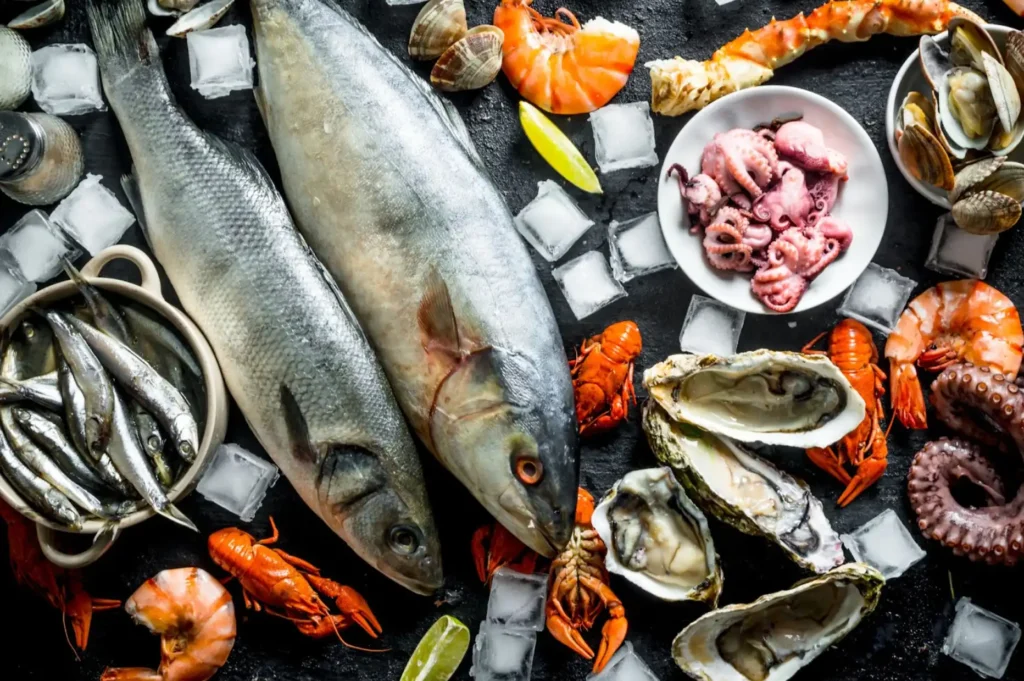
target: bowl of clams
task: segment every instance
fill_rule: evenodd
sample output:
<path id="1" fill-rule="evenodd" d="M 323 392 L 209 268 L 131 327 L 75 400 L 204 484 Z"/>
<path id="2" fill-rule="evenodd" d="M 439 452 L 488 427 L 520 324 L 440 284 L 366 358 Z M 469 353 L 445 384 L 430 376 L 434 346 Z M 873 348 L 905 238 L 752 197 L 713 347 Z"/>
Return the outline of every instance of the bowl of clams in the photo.
<path id="1" fill-rule="evenodd" d="M 916 191 L 933 203 L 951 211 L 957 226 L 974 234 L 997 234 L 1015 225 L 1021 217 L 1021 202 L 1024 198 L 1024 119 L 1020 97 L 1024 91 L 1024 32 L 1000 25 L 983 25 L 955 17 L 945 33 L 921 38 L 919 48 L 903 64 L 889 93 L 886 114 L 888 144 L 899 169 Z"/>

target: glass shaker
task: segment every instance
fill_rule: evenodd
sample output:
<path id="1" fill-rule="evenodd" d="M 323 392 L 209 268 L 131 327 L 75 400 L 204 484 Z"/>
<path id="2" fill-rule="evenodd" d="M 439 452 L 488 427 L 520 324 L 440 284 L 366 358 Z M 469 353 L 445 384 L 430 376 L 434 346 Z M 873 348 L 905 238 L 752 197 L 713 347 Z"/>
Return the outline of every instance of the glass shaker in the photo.
<path id="1" fill-rule="evenodd" d="M 66 122 L 52 115 L 40 113 L 21 113 L 0 111 L 0 191 L 19 202 L 30 205 L 44 205 L 54 203 L 67 196 L 78 183 L 84 168 L 83 152 L 78 135 Z"/>

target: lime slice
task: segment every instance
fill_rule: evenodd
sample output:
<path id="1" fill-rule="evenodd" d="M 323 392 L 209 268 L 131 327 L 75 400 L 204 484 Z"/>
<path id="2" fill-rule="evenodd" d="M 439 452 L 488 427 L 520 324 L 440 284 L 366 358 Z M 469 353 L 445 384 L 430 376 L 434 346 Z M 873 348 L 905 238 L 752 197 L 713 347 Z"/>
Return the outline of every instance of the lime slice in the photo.
<path id="1" fill-rule="evenodd" d="M 436 621 L 421 639 L 403 671 L 400 681 L 447 681 L 454 673 L 464 658 L 470 643 L 470 631 L 460 620 L 446 614 Z"/>
<path id="2" fill-rule="evenodd" d="M 520 101 L 520 120 L 526 135 L 541 156 L 565 179 L 582 190 L 591 193 L 603 193 L 600 183 L 593 169 L 570 139 L 544 114 L 534 106 L 525 101 Z"/>

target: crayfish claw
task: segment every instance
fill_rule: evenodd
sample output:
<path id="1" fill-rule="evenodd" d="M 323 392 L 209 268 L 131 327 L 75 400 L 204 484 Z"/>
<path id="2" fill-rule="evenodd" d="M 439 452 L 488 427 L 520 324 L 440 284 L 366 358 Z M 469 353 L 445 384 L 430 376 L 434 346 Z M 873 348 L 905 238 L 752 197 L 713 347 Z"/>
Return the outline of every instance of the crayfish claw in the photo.
<path id="1" fill-rule="evenodd" d="M 314 575 L 307 575 L 307 578 L 317 591 L 329 598 L 333 599 L 337 607 L 346 618 L 355 622 L 372 638 L 376 638 L 383 631 L 380 625 L 363 596 L 354 589 L 337 583 L 332 580 Z"/>
<path id="2" fill-rule="evenodd" d="M 594 658 L 594 653 L 577 630 L 573 628 L 569 621 L 549 608 L 549 613 L 547 619 L 547 629 L 554 638 L 574 651 L 589 661 Z"/>
<path id="3" fill-rule="evenodd" d="M 623 643 L 628 629 L 627 619 L 623 616 L 610 618 L 602 628 L 602 637 L 593 669 L 594 674 L 601 672 Z"/>

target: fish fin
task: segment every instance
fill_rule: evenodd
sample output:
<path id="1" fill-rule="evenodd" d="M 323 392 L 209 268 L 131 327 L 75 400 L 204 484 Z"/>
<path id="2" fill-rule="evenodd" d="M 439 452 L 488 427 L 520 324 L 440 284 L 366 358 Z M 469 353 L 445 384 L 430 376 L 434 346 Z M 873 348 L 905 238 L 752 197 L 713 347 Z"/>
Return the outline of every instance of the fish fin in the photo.
<path id="1" fill-rule="evenodd" d="M 280 404 L 289 438 L 293 448 L 292 454 L 301 461 L 316 464 L 319 453 L 315 451 L 310 442 L 310 436 L 307 421 L 300 408 L 292 392 L 287 385 L 282 384 L 280 390 Z"/>
<path id="2" fill-rule="evenodd" d="M 182 512 L 173 504 L 169 503 L 163 510 L 155 509 L 157 513 L 177 524 L 181 525 L 198 533 L 199 531 L 196 525 Z"/>
<path id="3" fill-rule="evenodd" d="M 333 512 L 345 512 L 388 486 L 388 476 L 378 456 L 369 450 L 356 444 L 338 443 L 331 443 L 321 447 L 324 454 L 319 470 L 316 488 L 319 501 L 322 507 Z"/>
<path id="4" fill-rule="evenodd" d="M 126 195 L 132 210 L 135 214 L 148 247 L 152 251 L 153 247 L 146 218 L 140 190 L 137 178 L 137 170 L 133 164 L 131 174 L 125 174 L 121 176 L 121 186 Z"/>
<path id="5" fill-rule="evenodd" d="M 209 132 L 203 132 L 210 144 L 236 162 L 242 170 L 246 172 L 252 180 L 266 188 L 272 189 L 275 196 L 279 195 L 272 179 L 253 152 L 233 142 L 221 138 Z"/>
<path id="6" fill-rule="evenodd" d="M 448 288 L 436 269 L 431 268 L 426 278 L 425 291 L 420 303 L 417 315 L 418 322 L 423 339 L 424 349 L 428 352 L 440 351 L 454 358 L 459 357 L 462 353 L 458 325 Z"/>
<path id="7" fill-rule="evenodd" d="M 159 49 L 152 34 L 146 27 L 146 14 L 142 0 L 123 0 L 116 2 L 107 2 L 103 0 L 88 0 L 87 13 L 94 44 L 99 60 L 105 87 L 108 91 L 122 79 L 141 65 L 152 67 L 153 72 L 166 82 L 159 56 Z"/>

